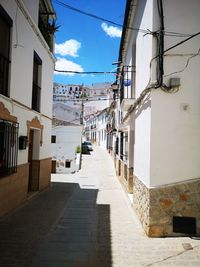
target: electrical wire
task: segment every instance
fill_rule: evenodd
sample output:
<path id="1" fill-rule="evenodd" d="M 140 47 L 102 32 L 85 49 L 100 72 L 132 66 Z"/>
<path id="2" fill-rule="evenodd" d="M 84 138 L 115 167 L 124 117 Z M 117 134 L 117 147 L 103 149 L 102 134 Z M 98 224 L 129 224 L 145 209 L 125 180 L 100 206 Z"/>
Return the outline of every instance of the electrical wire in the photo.
<path id="1" fill-rule="evenodd" d="M 164 77 L 167 77 L 172 75 L 175 74 L 183 72 L 188 66 L 191 59 L 195 57 L 200 55 L 200 48 L 196 54 L 194 54 L 188 58 L 186 64 L 185 65 L 181 70 L 177 71 L 164 75 Z"/>
<path id="2" fill-rule="evenodd" d="M 84 72 L 78 71 L 62 70 L 54 69 L 55 72 L 63 73 L 67 73 L 82 74 L 113 74 L 113 75 L 117 73 L 118 72 L 108 71 L 82 71 Z"/>
<path id="3" fill-rule="evenodd" d="M 82 10 L 74 7 L 63 2 L 58 0 L 53 0 L 55 3 L 63 7 L 74 11 L 79 13 L 93 18 L 99 20 L 110 23 L 111 24 L 117 26 L 121 28 L 135 31 L 140 32 L 146 34 L 155 34 L 155 32 L 151 32 L 151 31 L 147 29 L 147 30 L 139 28 L 129 27 L 131 26 L 124 27 L 124 25 L 107 19 L 96 15 Z M 165 36 L 182 37 L 188 37 L 192 35 L 190 34 L 181 33 L 169 31 L 165 31 L 163 32 Z"/>
<path id="4" fill-rule="evenodd" d="M 77 99 L 68 99 L 63 101 L 55 100 L 54 104 L 55 103 L 59 103 L 57 102 L 62 103 L 64 103 L 72 101 L 82 102 L 85 101 L 89 102 L 92 101 L 104 101 L 113 100 L 113 98 L 105 99 L 86 99 L 88 98 L 84 99 L 79 99 L 81 98 Z M 115 98 L 118 99 L 120 98 Z"/>
<path id="5" fill-rule="evenodd" d="M 74 7 L 62 2 L 58 0 L 54 0 L 54 2 L 63 7 L 74 11 L 79 13 L 93 18 L 99 20 L 106 22 L 107 22 L 116 26 L 123 28 L 123 25 L 110 20 L 104 18 L 91 13 L 89 13 Z M 147 30 L 137 28 L 127 27 L 129 29 L 140 32 L 145 33 L 149 33 L 149 31 Z"/>
<path id="6" fill-rule="evenodd" d="M 174 45 L 163 51 L 165 53 L 169 51 L 174 48 L 175 48 L 180 45 L 184 43 L 197 36 L 200 35 L 200 32 L 198 32 L 185 39 Z"/>

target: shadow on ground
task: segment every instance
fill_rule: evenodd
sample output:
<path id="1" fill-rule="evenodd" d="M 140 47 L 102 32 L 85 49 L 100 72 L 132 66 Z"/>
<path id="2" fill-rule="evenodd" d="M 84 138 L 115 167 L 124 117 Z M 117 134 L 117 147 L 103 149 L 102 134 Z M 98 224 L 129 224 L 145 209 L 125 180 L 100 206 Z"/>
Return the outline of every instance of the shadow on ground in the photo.
<path id="1" fill-rule="evenodd" d="M 0 220 L 0 266 L 5 267 L 5 266 L 22 267 L 28 266 L 41 267 L 65 267 L 63 266 L 72 267 L 112 267 L 111 244 L 110 221 L 110 209 L 109 205 L 97 205 L 96 201 L 98 190 L 94 189 L 81 189 L 78 184 L 70 183 L 52 183 L 51 188 L 39 194 L 28 202 L 25 205 L 8 216 Z"/>

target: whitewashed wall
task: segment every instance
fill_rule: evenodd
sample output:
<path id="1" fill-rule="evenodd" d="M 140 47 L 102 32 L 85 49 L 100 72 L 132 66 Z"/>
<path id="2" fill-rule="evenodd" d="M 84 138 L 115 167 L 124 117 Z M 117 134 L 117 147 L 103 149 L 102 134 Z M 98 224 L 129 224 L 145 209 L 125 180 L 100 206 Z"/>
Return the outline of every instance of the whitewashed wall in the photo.
<path id="1" fill-rule="evenodd" d="M 106 114 L 104 111 L 102 114 L 98 115 L 97 120 L 97 139 L 98 137 L 97 142 L 98 144 L 101 148 L 106 149 L 107 140 L 106 133 Z"/>
<path id="2" fill-rule="evenodd" d="M 10 77 L 10 98 L 0 96 L 0 101 L 2 102 L 12 115 L 18 117 L 19 127 L 19 135 L 27 136 L 27 121 L 31 121 L 36 115 L 44 127 L 43 134 L 43 144 L 40 148 L 39 159 L 51 157 L 51 144 L 50 146 L 52 108 L 53 76 L 54 62 L 54 58 L 39 31 L 37 33 L 37 26 L 34 21 L 37 20 L 38 12 L 37 5 L 38 1 L 19 1 L 20 5 L 27 4 L 27 8 L 25 7 L 26 16 L 28 16 L 28 20 L 25 16 L 20 7 L 17 8 L 16 1 L 12 1 L 0 1 L 1 4 L 13 21 L 13 26 L 11 32 L 11 45 L 10 56 L 11 62 Z M 42 72 L 41 95 L 41 112 L 39 113 L 31 110 L 32 92 L 33 59 L 34 49 L 42 60 Z M 25 150 L 19 150 L 18 155 L 18 165 L 27 163 L 28 159 L 28 148 Z M 27 20 L 31 21 L 32 27 L 28 21 Z M 31 8 L 31 15 L 29 12 Z M 33 18 L 30 17 L 32 14 Z"/>
<path id="3" fill-rule="evenodd" d="M 135 134 L 134 159 L 133 165 L 135 175 L 141 179 L 144 184 L 149 185 L 150 183 L 150 138 L 151 116 L 151 106 L 149 101 L 147 106 L 139 112 L 136 112 L 135 117 Z M 138 32 L 136 39 L 136 83 L 135 81 L 136 88 L 135 92 L 137 98 L 146 87 L 148 85 L 150 77 L 150 61 L 152 57 L 153 53 L 153 45 L 152 36 L 148 35 L 144 36 L 144 33 Z M 141 1 L 137 10 L 137 16 L 135 20 L 136 25 L 134 27 L 145 29 L 152 29 L 153 25 L 152 17 L 153 15 L 153 0 L 149 0 L 147 1 Z"/>
<path id="4" fill-rule="evenodd" d="M 79 164 L 81 163 L 76 161 L 77 157 L 76 150 L 77 146 L 81 146 L 82 127 L 80 126 L 58 126 L 52 129 L 52 135 L 56 135 L 56 143 L 51 145 L 52 149 L 52 158 L 56 160 L 57 164 L 57 168 L 56 169 L 57 173 L 71 173 L 79 170 Z M 71 161 L 71 165 L 70 168 L 65 168 L 65 161 L 67 160 Z"/>
<path id="5" fill-rule="evenodd" d="M 37 23 L 38 23 L 39 7 L 39 0 L 23 0 L 24 3 L 30 13 L 30 14 L 34 20 L 36 24 Z"/>
<path id="6" fill-rule="evenodd" d="M 200 78 L 199 74 L 200 64 L 200 56 L 192 57 L 184 71 L 180 72 L 186 65 L 188 58 L 197 53 L 200 47 L 200 38 L 199 36 L 168 52 L 165 58 L 165 75 L 169 74 L 173 72 L 179 72 L 168 76 L 164 80 L 167 85 L 171 77 L 180 78 L 181 85 L 178 93 L 174 94 L 167 94 L 158 90 L 154 91 L 152 95 L 151 150 L 151 179 L 150 186 L 154 186 L 183 181 L 200 177 L 200 119 L 200 107 L 199 103 L 200 95 Z M 200 2 L 197 0 L 186 1 L 188 0 L 179 0 L 171 1 L 163 1 L 164 5 L 165 28 L 170 31 L 189 33 L 194 33 L 199 32 L 200 22 L 199 9 L 200 11 Z M 165 37 L 165 49 L 186 38 L 173 38 Z M 184 56 L 181 54 L 188 54 Z"/>

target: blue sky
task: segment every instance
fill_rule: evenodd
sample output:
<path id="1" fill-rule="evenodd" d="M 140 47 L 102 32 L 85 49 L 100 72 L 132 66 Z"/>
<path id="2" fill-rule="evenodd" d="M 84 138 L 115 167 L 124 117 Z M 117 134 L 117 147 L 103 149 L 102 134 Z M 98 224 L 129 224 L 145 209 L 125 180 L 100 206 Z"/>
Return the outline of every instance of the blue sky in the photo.
<path id="1" fill-rule="evenodd" d="M 118 56 L 121 33 L 121 28 L 106 22 L 99 20 L 93 18 L 63 7 L 57 4 L 55 0 L 53 0 L 53 5 L 57 15 L 57 24 L 61 26 L 56 34 L 55 45 L 55 52 L 57 60 L 56 68 L 60 70 L 87 71 L 111 71 L 117 66 L 113 66 L 112 63 L 118 61 Z M 126 0 L 81 0 L 77 1 L 73 0 L 59 0 L 59 1 L 83 11 L 102 17 L 108 20 L 113 21 L 119 24 L 123 24 Z M 80 84 L 89 85 L 98 82 L 112 82 L 115 80 L 115 76 L 106 74 L 90 75 L 54 74 L 54 80 L 55 82 L 67 84 Z"/>

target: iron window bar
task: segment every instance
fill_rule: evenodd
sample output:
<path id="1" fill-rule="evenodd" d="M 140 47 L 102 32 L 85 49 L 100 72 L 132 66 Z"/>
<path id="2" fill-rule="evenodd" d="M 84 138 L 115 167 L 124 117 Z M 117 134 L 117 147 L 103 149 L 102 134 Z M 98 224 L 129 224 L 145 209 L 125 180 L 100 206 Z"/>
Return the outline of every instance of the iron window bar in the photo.
<path id="1" fill-rule="evenodd" d="M 17 123 L 12 122 L 4 120 L 0 120 L 0 177 L 12 174 L 13 173 L 17 172 L 17 168 L 18 148 L 18 134 L 19 124 Z"/>

